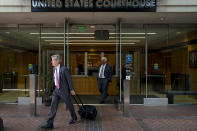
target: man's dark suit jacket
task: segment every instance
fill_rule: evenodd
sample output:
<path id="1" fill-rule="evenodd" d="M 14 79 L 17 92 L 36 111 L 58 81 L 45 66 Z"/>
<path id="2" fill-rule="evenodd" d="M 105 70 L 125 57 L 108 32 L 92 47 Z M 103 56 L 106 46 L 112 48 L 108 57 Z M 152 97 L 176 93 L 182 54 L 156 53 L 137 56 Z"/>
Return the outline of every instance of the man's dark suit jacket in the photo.
<path id="1" fill-rule="evenodd" d="M 74 90 L 74 89 L 71 76 L 67 67 L 60 65 L 59 74 L 59 84 L 60 88 L 59 89 L 62 94 L 67 96 L 70 95 L 70 91 Z M 55 67 L 53 67 L 53 87 L 55 87 L 54 76 L 55 71 Z"/>
<path id="2" fill-rule="evenodd" d="M 108 64 L 106 64 L 104 72 L 105 79 L 106 78 L 110 81 L 108 82 L 112 82 L 112 67 Z M 99 74 L 101 66 L 101 64 L 98 69 L 98 77 L 99 79 Z"/>

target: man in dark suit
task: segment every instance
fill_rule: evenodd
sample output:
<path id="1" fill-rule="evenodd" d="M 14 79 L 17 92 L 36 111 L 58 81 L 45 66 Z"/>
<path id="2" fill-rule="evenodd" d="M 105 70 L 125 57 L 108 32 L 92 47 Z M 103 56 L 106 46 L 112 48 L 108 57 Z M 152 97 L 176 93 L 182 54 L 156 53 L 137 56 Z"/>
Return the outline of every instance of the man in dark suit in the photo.
<path id="1" fill-rule="evenodd" d="M 48 118 L 47 121 L 46 125 L 43 125 L 42 128 L 49 129 L 53 129 L 53 122 L 56 115 L 57 110 L 60 98 L 61 100 L 62 98 L 68 108 L 70 112 L 72 118 L 69 124 L 73 124 L 77 121 L 77 117 L 72 103 L 71 101 L 70 94 L 73 95 L 75 95 L 75 93 L 71 77 L 68 69 L 64 66 L 60 65 L 61 61 L 61 56 L 59 55 L 55 55 L 51 56 L 52 60 L 53 72 L 53 84 L 55 89 L 54 90 L 52 94 L 51 112 L 50 113 Z"/>
<path id="2" fill-rule="evenodd" d="M 101 64 L 98 69 L 98 88 L 101 94 L 102 94 L 102 98 L 100 104 L 106 103 L 105 102 L 106 97 L 107 99 L 108 93 L 108 85 L 110 81 L 111 83 L 112 79 L 112 67 L 108 64 L 107 63 L 107 59 L 106 57 L 102 57 L 101 60 Z"/>

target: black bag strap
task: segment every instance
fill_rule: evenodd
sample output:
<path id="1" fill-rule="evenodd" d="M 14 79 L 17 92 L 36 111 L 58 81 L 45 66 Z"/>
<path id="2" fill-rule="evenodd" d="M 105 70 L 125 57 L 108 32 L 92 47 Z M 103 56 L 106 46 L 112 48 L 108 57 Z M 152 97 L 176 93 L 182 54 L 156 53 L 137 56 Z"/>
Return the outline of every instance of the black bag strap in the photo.
<path id="1" fill-rule="evenodd" d="M 82 107 L 78 104 L 81 103 L 83 108 L 84 105 L 80 97 L 78 97 L 80 96 L 76 94 L 74 97 L 73 95 L 73 97 L 79 108 Z M 76 96 L 78 98 L 79 102 L 77 101 Z"/>
<path id="2" fill-rule="evenodd" d="M 79 108 L 81 107 L 75 97 L 74 95 L 73 97 Z"/>

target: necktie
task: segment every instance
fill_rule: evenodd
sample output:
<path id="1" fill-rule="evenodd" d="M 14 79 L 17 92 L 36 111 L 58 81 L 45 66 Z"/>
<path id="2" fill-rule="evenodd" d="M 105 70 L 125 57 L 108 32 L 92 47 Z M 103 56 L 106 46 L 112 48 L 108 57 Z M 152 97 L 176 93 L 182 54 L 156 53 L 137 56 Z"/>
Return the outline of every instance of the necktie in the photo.
<path id="1" fill-rule="evenodd" d="M 56 69 L 56 86 L 59 90 L 59 83 L 58 76 L 57 67 Z"/>
<path id="2" fill-rule="evenodd" d="M 104 66 L 102 64 L 101 72 L 99 77 L 102 78 L 104 69 Z"/>

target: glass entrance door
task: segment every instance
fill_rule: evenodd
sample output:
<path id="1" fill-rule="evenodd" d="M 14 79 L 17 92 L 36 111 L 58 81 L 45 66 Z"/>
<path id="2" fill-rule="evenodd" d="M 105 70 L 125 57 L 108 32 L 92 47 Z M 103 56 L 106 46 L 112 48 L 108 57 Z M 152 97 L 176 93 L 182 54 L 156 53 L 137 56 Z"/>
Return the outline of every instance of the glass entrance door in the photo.
<path id="1" fill-rule="evenodd" d="M 17 103 L 20 98 L 25 98 L 23 97 L 29 96 L 29 82 L 28 75 L 31 73 L 36 73 L 29 69 L 29 65 L 34 66 L 34 67 L 39 64 L 38 61 L 39 53 L 38 55 L 39 47 L 39 39 L 40 25 L 18 25 L 18 29 L 17 27 L 1 27 L 0 30 L 0 62 L 1 60 L 0 69 L 0 103 Z"/>
<path id="2" fill-rule="evenodd" d="M 116 25 L 81 25 L 71 24 L 70 26 L 69 41 L 69 61 L 70 65 L 69 66 L 73 81 L 77 94 L 79 94 L 85 103 L 90 104 L 99 104 L 101 100 L 101 92 L 99 92 L 98 85 L 98 67 L 100 66 L 101 62 L 101 57 L 106 57 L 108 61 L 108 63 L 112 68 L 112 82 L 109 83 L 108 88 L 108 95 L 105 104 L 113 104 L 114 102 L 114 96 L 118 95 L 119 90 L 117 84 L 117 75 L 116 73 L 118 72 L 116 67 L 117 65 L 117 52 L 116 29 Z"/>
<path id="3" fill-rule="evenodd" d="M 121 37 L 121 56 L 122 60 L 121 65 L 122 69 L 121 67 L 121 90 L 124 91 L 124 81 L 126 78 L 126 55 L 131 55 L 132 57 L 130 79 L 130 103 L 133 104 L 143 104 L 143 100 L 146 96 L 145 95 L 146 90 L 145 89 L 145 45 L 146 35 L 143 25 L 136 25 L 122 24 Z"/>
<path id="4" fill-rule="evenodd" d="M 48 27 L 42 27 L 41 39 L 42 41 L 42 57 L 46 59 L 42 59 L 43 67 L 42 65 L 43 74 L 45 74 L 45 78 L 44 82 L 45 92 L 46 95 L 51 93 L 50 85 L 52 69 L 51 62 L 51 55 L 55 54 L 59 54 L 62 56 L 64 65 L 67 66 L 70 72 L 76 93 L 80 95 L 85 104 L 99 104 L 101 100 L 101 93 L 98 88 L 98 68 L 101 63 L 101 57 L 107 57 L 108 63 L 112 69 L 112 82 L 109 83 L 108 88 L 108 95 L 106 99 L 105 104 L 114 104 L 114 98 L 119 92 L 119 87 L 117 83 L 119 82 L 118 75 L 118 69 L 117 67 L 119 59 L 118 58 L 119 53 L 117 51 L 119 45 L 117 44 L 116 31 L 116 25 L 88 25 L 70 24 L 65 22 L 65 27 L 58 27 L 54 28 Z"/>
<path id="5" fill-rule="evenodd" d="M 42 49 L 42 73 L 41 77 L 42 81 L 42 86 L 44 90 L 43 95 L 42 93 L 44 100 L 42 101 L 44 101 L 46 105 L 50 105 L 50 99 L 49 99 L 52 94 L 53 88 L 53 84 L 52 80 L 53 76 L 53 69 L 51 61 L 51 56 L 55 54 L 59 54 L 62 58 L 62 62 L 61 64 L 65 65 L 64 50 L 64 27 L 42 27 L 41 37 Z"/>

